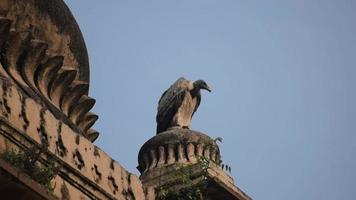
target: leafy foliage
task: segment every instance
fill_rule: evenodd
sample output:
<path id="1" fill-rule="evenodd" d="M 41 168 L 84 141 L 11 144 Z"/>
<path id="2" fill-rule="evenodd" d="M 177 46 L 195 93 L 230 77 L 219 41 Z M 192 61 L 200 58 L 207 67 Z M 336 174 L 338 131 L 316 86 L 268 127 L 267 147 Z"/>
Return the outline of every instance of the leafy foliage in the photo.
<path id="1" fill-rule="evenodd" d="M 198 162 L 199 168 L 203 170 L 199 173 L 194 173 L 193 169 L 193 165 L 186 166 L 174 172 L 169 176 L 166 184 L 160 186 L 156 191 L 157 195 L 156 199 L 159 200 L 204 200 L 207 186 L 208 176 L 208 171 L 210 163 L 205 157 L 200 157 Z M 180 190 L 176 188 L 177 185 L 184 185 Z"/>
<path id="2" fill-rule="evenodd" d="M 208 170 L 212 167 L 209 165 L 213 164 L 220 167 L 221 169 L 226 171 L 231 172 L 231 167 L 226 164 L 224 164 L 220 157 L 220 159 L 216 161 L 210 160 L 203 156 L 197 157 L 198 161 L 198 167 L 202 171 L 199 173 L 194 173 L 193 169 L 194 165 L 185 166 L 175 171 L 167 177 L 166 176 L 167 180 L 165 184 L 159 186 L 156 190 L 156 200 L 206 200 L 206 192 L 208 184 L 209 179 L 209 175 Z M 201 141 L 199 142 L 203 143 L 204 148 L 216 148 L 211 144 L 207 142 Z M 216 146 L 219 141 L 221 144 L 223 140 L 220 136 L 214 139 Z"/>
<path id="3" fill-rule="evenodd" d="M 49 158 L 47 165 L 40 164 L 37 162 L 40 156 L 44 149 L 32 148 L 27 152 L 22 151 L 16 152 L 12 150 L 8 150 L 0 153 L 0 158 L 6 161 L 18 169 L 24 172 L 30 176 L 34 180 L 44 186 L 50 191 L 53 191 L 53 188 L 50 182 L 59 172 L 61 166 L 56 166 L 53 158 Z"/>

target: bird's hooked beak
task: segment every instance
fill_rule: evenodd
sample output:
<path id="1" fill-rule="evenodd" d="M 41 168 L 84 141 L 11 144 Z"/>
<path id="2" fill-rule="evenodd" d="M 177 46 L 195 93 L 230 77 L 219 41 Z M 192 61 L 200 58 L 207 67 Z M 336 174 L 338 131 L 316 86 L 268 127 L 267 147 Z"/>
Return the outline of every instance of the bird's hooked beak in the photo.
<path id="1" fill-rule="evenodd" d="M 211 92 L 211 90 L 209 86 L 207 86 L 202 89 L 204 89 L 210 92 Z"/>

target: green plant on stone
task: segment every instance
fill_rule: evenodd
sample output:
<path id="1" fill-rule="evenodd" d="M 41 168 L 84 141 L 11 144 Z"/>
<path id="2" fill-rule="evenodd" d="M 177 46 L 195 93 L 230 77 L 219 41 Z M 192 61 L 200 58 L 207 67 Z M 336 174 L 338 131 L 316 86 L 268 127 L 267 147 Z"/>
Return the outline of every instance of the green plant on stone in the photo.
<path id="1" fill-rule="evenodd" d="M 49 157 L 47 161 L 48 161 L 46 165 L 42 164 L 39 164 L 38 160 L 40 156 L 46 149 L 46 147 L 36 148 L 38 147 L 34 147 L 25 152 L 21 151 L 16 152 L 13 150 L 7 150 L 0 153 L 0 158 L 6 161 L 13 166 L 27 174 L 34 180 L 40 184 L 46 187 L 49 191 L 53 191 L 54 187 L 51 185 L 51 181 L 59 172 L 61 166 L 57 166 L 55 161 L 53 157 Z"/>
<path id="2" fill-rule="evenodd" d="M 208 171 L 210 164 L 208 160 L 204 157 L 198 157 L 198 162 L 197 164 L 199 169 L 203 169 L 199 172 L 194 172 L 193 168 L 197 165 L 192 165 L 186 166 L 174 172 L 168 176 L 165 184 L 160 186 L 156 190 L 156 200 L 204 200 L 206 195 L 205 196 L 208 180 Z M 181 185 L 181 188 L 177 187 L 177 186 Z"/>
<path id="3" fill-rule="evenodd" d="M 216 161 L 210 160 L 203 156 L 197 156 L 198 163 L 196 164 L 185 166 L 180 169 L 175 171 L 166 178 L 165 184 L 159 186 L 156 190 L 156 200 L 202 200 L 206 199 L 206 192 L 208 184 L 209 178 L 209 174 L 208 170 L 211 168 L 211 164 L 214 164 L 220 167 L 224 170 L 231 172 L 231 167 L 223 163 L 221 159 Z M 209 148 L 218 148 L 207 141 L 199 141 L 199 143 L 203 143 L 204 149 Z M 222 143 L 222 139 L 223 138 L 219 137 L 213 140 L 218 147 L 218 142 Z M 198 165 L 200 172 L 194 173 L 193 168 Z"/>

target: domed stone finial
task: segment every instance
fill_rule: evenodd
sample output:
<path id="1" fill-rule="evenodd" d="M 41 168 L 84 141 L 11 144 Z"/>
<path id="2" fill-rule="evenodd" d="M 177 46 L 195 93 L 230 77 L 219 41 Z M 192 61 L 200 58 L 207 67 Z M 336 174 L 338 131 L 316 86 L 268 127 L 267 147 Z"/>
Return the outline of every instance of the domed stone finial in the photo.
<path id="1" fill-rule="evenodd" d="M 138 158 L 139 166 L 137 167 L 140 172 L 142 178 L 161 170 L 163 168 L 174 165 L 180 166 L 198 163 L 201 158 L 203 158 L 209 161 L 217 163 L 220 161 L 220 152 L 219 148 L 213 139 L 206 135 L 197 131 L 186 129 L 171 129 L 155 136 L 146 142 L 141 148 Z"/>
<path id="2" fill-rule="evenodd" d="M 232 178 L 222 169 L 220 151 L 216 141 L 205 134 L 194 130 L 179 128 L 174 128 L 160 133 L 147 141 L 141 148 L 139 152 L 138 159 L 139 164 L 137 168 L 141 174 L 140 179 L 145 187 L 148 199 L 166 199 L 176 199 L 177 195 L 181 195 L 178 197 L 186 198 L 184 191 L 190 191 L 192 196 L 208 197 L 212 200 L 228 199 L 235 200 L 250 200 L 252 199 L 235 186 Z"/>

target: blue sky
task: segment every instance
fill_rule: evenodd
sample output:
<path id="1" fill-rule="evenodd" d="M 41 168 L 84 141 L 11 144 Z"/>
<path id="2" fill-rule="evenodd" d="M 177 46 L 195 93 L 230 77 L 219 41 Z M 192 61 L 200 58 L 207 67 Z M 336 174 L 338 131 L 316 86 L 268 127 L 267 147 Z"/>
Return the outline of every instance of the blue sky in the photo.
<path id="1" fill-rule="evenodd" d="M 137 174 L 137 156 L 140 146 L 155 134 L 155 119 L 157 103 L 161 94 L 181 75 L 192 80 L 203 79 L 212 87 L 213 93 L 203 92 L 201 105 L 193 120 L 192 129 L 199 130 L 213 137 L 222 137 L 224 142 L 220 145 L 224 162 L 231 166 L 235 183 L 254 199 L 273 200 L 317 200 L 354 199 L 356 195 L 356 93 L 356 0 L 282 0 L 278 1 L 232 0 L 185 0 L 177 1 L 165 0 L 159 1 L 109 0 L 105 1 L 89 0 L 84 1 L 66 0 L 83 33 L 89 53 L 91 76 L 90 95 L 97 100 L 94 110 L 100 118 L 94 127 L 102 134 L 95 143 L 130 171 Z"/>

